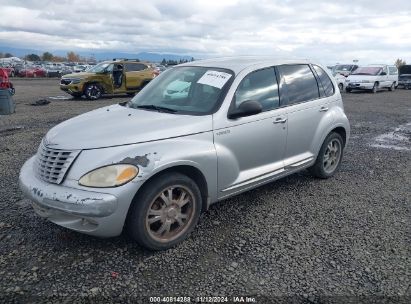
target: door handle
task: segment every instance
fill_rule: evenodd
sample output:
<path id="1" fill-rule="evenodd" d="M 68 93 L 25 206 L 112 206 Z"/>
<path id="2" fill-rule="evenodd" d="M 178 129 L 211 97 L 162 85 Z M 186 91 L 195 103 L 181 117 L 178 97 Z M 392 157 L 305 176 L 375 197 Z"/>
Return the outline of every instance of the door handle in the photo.
<path id="1" fill-rule="evenodd" d="M 329 108 L 327 107 L 323 107 L 325 106 L 321 107 L 319 111 L 321 112 L 325 112 L 329 110 Z"/>
<path id="2" fill-rule="evenodd" d="M 282 118 L 280 117 L 276 119 L 273 123 L 276 124 L 281 123 L 285 123 L 287 120 L 287 118 Z"/>

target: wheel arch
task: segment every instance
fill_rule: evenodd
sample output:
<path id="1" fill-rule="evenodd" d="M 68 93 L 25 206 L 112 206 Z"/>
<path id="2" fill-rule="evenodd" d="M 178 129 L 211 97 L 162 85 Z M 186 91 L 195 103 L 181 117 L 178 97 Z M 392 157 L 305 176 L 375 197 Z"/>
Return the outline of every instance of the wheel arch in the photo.
<path id="1" fill-rule="evenodd" d="M 185 175 L 193 180 L 198 186 L 201 193 L 202 201 L 202 211 L 208 210 L 209 205 L 209 199 L 208 184 L 206 179 L 204 175 L 201 170 L 196 167 L 192 165 L 184 164 L 179 164 L 172 166 L 163 168 L 153 174 L 146 180 L 144 182 L 138 190 L 134 196 L 133 201 L 143 188 L 147 187 L 153 179 L 165 174 L 170 173 L 179 173 Z"/>

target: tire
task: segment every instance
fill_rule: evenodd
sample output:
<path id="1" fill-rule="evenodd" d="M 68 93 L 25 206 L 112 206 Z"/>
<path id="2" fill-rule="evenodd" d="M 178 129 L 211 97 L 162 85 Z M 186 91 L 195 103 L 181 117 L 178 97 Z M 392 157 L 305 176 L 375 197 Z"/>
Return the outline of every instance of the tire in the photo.
<path id="1" fill-rule="evenodd" d="M 10 77 L 15 77 L 15 74 L 13 70 L 10 75 Z"/>
<path id="2" fill-rule="evenodd" d="M 341 93 L 344 91 L 344 87 L 342 83 L 340 83 L 339 82 L 338 87 Z"/>
<path id="3" fill-rule="evenodd" d="M 156 177 L 152 180 L 139 191 L 133 201 L 128 214 L 126 226 L 129 234 L 138 244 L 150 250 L 165 250 L 173 247 L 181 242 L 188 237 L 196 225 L 201 212 L 201 193 L 196 183 L 188 177 L 179 173 L 166 173 Z M 172 197 L 171 203 L 167 198 Z"/>
<path id="4" fill-rule="evenodd" d="M 347 88 L 346 89 L 346 93 L 350 93 L 352 90 L 353 89 Z"/>
<path id="5" fill-rule="evenodd" d="M 344 149 L 342 136 L 335 132 L 332 132 L 326 137 L 318 154 L 316 161 L 313 166 L 308 169 L 313 176 L 324 179 L 332 177 L 338 170 L 340 166 L 343 155 Z M 332 148 L 337 148 L 337 150 L 333 152 Z"/>
<path id="6" fill-rule="evenodd" d="M 96 83 L 92 83 L 87 85 L 84 90 L 84 95 L 90 100 L 95 100 L 99 99 L 102 95 L 103 91 L 100 85 Z"/>
<path id="7" fill-rule="evenodd" d="M 371 91 L 373 94 L 377 93 L 378 92 L 378 88 L 379 86 L 377 82 L 375 82 L 373 87 Z"/>
<path id="8" fill-rule="evenodd" d="M 395 82 L 393 82 L 391 86 L 391 87 L 388 88 L 389 91 L 394 91 L 396 89 Z"/>

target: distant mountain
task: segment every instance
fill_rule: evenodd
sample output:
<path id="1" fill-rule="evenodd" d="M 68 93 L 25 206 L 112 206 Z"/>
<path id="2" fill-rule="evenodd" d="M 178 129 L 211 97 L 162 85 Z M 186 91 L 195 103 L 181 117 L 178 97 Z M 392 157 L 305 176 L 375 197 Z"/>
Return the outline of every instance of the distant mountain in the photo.
<path id="1" fill-rule="evenodd" d="M 180 55 L 176 54 L 158 53 L 143 52 L 135 53 L 129 53 L 110 51 L 100 51 L 102 52 L 95 51 L 91 52 L 79 51 L 73 51 L 83 57 L 94 57 L 97 61 L 104 60 L 110 60 L 114 58 L 124 58 L 135 59 L 137 58 L 143 61 L 160 62 L 164 59 L 169 60 L 173 60 L 177 61 L 182 60 L 191 60 L 192 56 Z M 54 55 L 59 56 L 66 56 L 68 51 L 58 50 L 40 50 L 24 48 L 17 48 L 0 45 L 0 52 L 5 53 L 10 53 L 17 57 L 22 57 L 29 54 L 36 54 L 40 56 L 46 51 L 48 51 Z"/>

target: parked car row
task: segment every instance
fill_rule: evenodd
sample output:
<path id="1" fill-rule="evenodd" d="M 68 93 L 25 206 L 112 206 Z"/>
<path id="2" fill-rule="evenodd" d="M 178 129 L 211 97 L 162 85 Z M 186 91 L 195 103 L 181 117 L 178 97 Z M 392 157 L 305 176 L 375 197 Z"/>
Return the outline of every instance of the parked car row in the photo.
<path id="1" fill-rule="evenodd" d="M 60 77 L 67 74 L 81 72 L 85 71 L 95 65 L 85 64 L 78 64 L 60 63 L 50 62 L 36 63 L 26 62 L 24 63 L 0 63 L 0 68 L 5 69 L 7 72 L 9 77 L 30 77 L 34 78 L 39 77 Z"/>
<path id="2" fill-rule="evenodd" d="M 402 66 L 399 71 L 396 66 L 383 64 L 372 64 L 365 66 L 352 65 L 348 64 L 336 65 L 331 70 L 341 92 L 345 91 L 345 92 L 349 93 L 355 90 L 363 90 L 375 93 L 381 90 L 386 89 L 393 91 L 398 87 L 411 88 L 411 66 Z"/>

